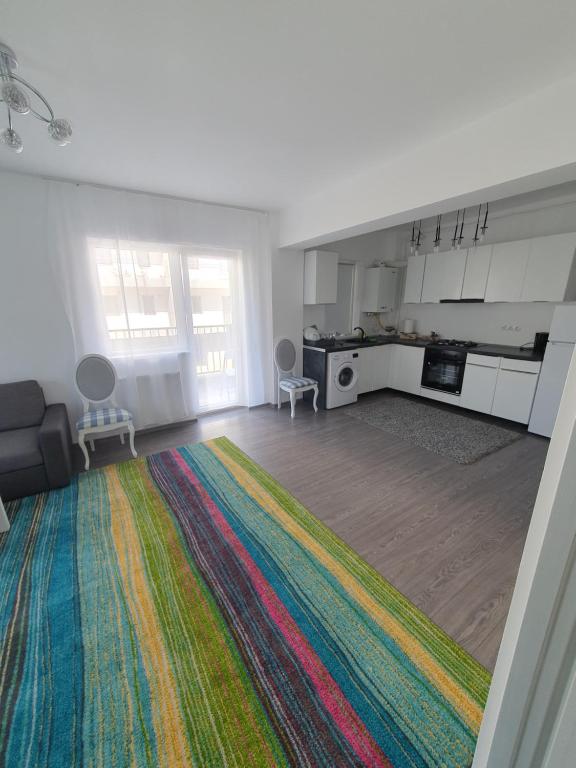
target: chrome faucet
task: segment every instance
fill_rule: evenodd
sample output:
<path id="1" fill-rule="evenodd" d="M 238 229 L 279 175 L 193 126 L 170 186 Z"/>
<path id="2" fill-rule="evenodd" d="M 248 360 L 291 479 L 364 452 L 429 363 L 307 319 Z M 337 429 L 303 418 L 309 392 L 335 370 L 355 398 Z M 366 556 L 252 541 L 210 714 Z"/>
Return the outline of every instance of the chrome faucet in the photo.
<path id="1" fill-rule="evenodd" d="M 353 328 L 353 331 L 359 330 L 361 333 L 361 339 L 362 343 L 364 341 L 366 337 L 366 333 L 364 329 L 362 327 L 358 326 Z"/>

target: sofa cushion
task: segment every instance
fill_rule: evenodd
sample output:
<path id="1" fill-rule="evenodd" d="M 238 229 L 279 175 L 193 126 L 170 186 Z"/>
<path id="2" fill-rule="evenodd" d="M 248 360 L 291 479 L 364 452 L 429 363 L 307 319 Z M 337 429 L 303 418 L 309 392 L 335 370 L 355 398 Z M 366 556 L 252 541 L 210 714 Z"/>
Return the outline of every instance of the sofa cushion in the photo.
<path id="1" fill-rule="evenodd" d="M 27 427 L 38 426 L 42 421 L 46 407 L 42 390 L 37 381 L 31 380 L 19 382 L 0 384 L 0 432 L 7 430 L 13 430 Z"/>
<path id="2" fill-rule="evenodd" d="M 34 466 L 42 465 L 44 462 L 39 446 L 38 433 L 39 427 L 30 427 L 22 429 L 0 432 L 0 474 L 6 473 Z"/>

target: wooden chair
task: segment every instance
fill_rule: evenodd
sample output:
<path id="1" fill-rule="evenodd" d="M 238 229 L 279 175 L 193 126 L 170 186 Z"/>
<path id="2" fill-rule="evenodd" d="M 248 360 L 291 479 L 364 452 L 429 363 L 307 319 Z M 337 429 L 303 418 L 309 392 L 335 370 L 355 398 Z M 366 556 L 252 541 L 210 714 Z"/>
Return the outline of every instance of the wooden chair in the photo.
<path id="1" fill-rule="evenodd" d="M 94 440 L 96 436 L 100 437 L 115 434 L 119 434 L 122 445 L 124 442 L 124 434 L 128 432 L 131 452 L 135 458 L 137 454 L 134 445 L 134 427 L 132 415 L 129 411 L 118 407 L 114 394 L 117 383 L 116 371 L 111 361 L 102 355 L 88 354 L 77 363 L 75 377 L 76 387 L 82 399 L 84 407 L 84 415 L 76 422 L 79 438 L 79 444 L 85 458 L 85 469 L 89 470 L 89 455 L 84 441 L 88 434 L 91 450 L 95 450 Z M 90 410 L 91 403 L 99 407 Z M 103 403 L 110 403 L 106 408 Z"/>
<path id="2" fill-rule="evenodd" d="M 290 339 L 283 338 L 276 343 L 274 351 L 274 360 L 277 372 L 278 382 L 277 396 L 278 398 L 278 408 L 281 408 L 282 402 L 281 391 L 289 392 L 291 408 L 291 418 L 295 417 L 295 407 L 297 394 L 309 390 L 314 390 L 313 406 L 315 412 L 317 412 L 318 382 L 313 379 L 305 377 L 298 377 L 293 374 L 296 361 L 296 350 L 294 345 Z"/>

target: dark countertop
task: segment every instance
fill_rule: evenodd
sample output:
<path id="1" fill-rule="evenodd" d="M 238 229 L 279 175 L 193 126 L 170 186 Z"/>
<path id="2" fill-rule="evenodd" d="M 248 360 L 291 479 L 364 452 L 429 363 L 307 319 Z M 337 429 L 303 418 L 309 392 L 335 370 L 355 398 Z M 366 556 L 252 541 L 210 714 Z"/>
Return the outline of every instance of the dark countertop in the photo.
<path id="1" fill-rule="evenodd" d="M 543 353 L 536 353 L 530 348 L 524 348 L 492 344 L 483 344 L 479 343 L 478 347 L 466 350 L 471 353 L 489 356 L 503 357 L 513 359 L 532 361 L 537 362 L 542 361 L 543 357 Z"/>
<path id="2" fill-rule="evenodd" d="M 348 351 L 369 347 L 393 344 L 400 344 L 405 346 L 422 347 L 433 346 L 432 342 L 421 340 L 407 340 L 401 339 L 397 336 L 379 336 L 370 341 L 362 343 L 351 339 L 333 342 L 322 341 L 304 341 L 304 346 L 321 349 L 327 352 Z M 477 347 L 466 348 L 467 353 L 531 361 L 542 361 L 543 354 L 535 354 L 532 349 L 528 349 L 504 345 L 478 343 Z"/>

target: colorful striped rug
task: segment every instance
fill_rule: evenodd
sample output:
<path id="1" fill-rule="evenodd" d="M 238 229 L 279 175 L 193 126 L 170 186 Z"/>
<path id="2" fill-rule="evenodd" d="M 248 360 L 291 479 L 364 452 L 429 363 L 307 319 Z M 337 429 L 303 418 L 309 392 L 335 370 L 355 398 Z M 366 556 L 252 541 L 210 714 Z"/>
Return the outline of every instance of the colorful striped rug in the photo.
<path id="1" fill-rule="evenodd" d="M 0 539 L 0 768 L 91 766 L 95 768 L 213 766 L 443 766 L 461 768 L 470 765 L 490 680 L 489 674 L 229 440 L 222 438 L 81 474 L 70 487 L 8 504 L 13 528 Z"/>

